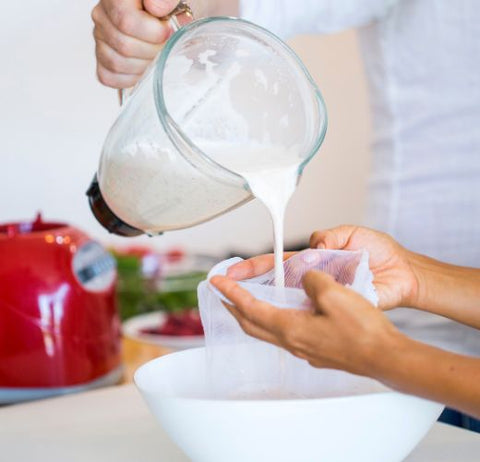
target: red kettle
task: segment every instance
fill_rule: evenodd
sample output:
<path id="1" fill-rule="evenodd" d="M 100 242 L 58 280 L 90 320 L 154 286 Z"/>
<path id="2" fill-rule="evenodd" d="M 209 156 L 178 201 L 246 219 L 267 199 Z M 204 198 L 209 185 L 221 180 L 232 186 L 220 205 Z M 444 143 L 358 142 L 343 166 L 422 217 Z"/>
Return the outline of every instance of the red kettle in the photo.
<path id="1" fill-rule="evenodd" d="M 33 222 L 0 224 L 0 403 L 14 402 L 61 394 L 118 382 L 122 375 L 120 342 L 121 338 L 121 326 L 116 307 L 116 271 L 115 260 L 104 248 L 81 231 L 64 223 L 44 222 L 39 214 Z"/>

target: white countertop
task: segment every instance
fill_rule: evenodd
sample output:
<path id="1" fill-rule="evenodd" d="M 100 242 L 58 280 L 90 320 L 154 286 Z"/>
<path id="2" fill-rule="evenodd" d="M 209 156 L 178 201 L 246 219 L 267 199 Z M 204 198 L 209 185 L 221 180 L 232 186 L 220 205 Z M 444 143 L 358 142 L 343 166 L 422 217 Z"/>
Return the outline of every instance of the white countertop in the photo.
<path id="1" fill-rule="evenodd" d="M 97 390 L 69 396 L 0 408 L 0 461 L 19 462 L 188 462 L 187 458 L 172 442 L 149 412 L 140 395 L 132 384 Z M 437 423 L 422 442 L 405 461 L 411 462 L 480 462 L 480 434 Z"/>

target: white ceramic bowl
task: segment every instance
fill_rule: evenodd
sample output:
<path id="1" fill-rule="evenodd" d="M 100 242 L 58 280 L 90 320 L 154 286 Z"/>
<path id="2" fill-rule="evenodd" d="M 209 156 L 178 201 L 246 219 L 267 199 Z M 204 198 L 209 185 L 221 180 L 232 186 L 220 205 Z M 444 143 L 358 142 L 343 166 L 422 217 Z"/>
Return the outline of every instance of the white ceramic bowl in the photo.
<path id="1" fill-rule="evenodd" d="M 140 368 L 135 375 L 135 382 L 152 412 L 175 443 L 195 462 L 398 462 L 404 459 L 426 434 L 444 408 L 439 404 L 386 389 L 379 393 L 378 383 L 372 380 L 371 393 L 349 396 L 299 400 L 219 400 L 207 399 L 209 391 L 204 348 L 174 353 L 151 361 Z M 358 377 L 364 391 L 366 379 Z"/>

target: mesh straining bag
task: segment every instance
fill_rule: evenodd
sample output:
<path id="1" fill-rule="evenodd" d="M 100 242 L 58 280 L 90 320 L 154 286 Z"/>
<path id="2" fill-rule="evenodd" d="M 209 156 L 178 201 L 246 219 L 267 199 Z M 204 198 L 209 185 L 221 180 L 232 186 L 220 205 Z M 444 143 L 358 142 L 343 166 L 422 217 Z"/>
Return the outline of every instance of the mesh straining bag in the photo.
<path id="1" fill-rule="evenodd" d="M 297 358 L 281 349 L 249 336 L 243 332 L 235 319 L 221 303 L 227 300 L 206 280 L 199 285 L 198 292 L 200 313 L 205 332 L 207 359 L 212 397 L 223 399 L 273 399 L 308 398 L 357 394 L 372 391 L 372 381 L 343 372 L 312 368 L 306 361 Z M 372 282 L 373 277 L 368 265 L 368 253 L 364 251 L 350 251 L 309 249 L 296 254 L 284 262 L 285 274 L 285 289 L 280 289 L 274 286 L 274 271 L 238 283 L 259 299 L 270 303 L 280 308 L 306 309 L 308 298 L 302 287 L 302 278 L 306 272 L 313 269 L 323 271 L 333 276 L 336 281 L 358 292 L 376 306 L 378 299 Z M 225 275 L 229 267 L 242 260 L 239 258 L 233 258 L 217 264 L 209 273 L 208 280 L 215 275 Z"/>

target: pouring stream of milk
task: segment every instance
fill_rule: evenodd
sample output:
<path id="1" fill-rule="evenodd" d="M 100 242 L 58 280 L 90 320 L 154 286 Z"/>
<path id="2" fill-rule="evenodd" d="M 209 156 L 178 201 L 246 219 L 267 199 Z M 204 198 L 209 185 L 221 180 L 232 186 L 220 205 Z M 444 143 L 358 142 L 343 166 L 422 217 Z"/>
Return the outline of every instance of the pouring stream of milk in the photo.
<path id="1" fill-rule="evenodd" d="M 284 246 L 284 221 L 286 206 L 295 189 L 298 175 L 298 165 L 291 166 L 279 167 L 278 169 L 244 173 L 243 175 L 247 181 L 252 192 L 267 208 L 271 216 L 273 226 L 275 269 L 275 285 L 280 288 L 285 286 L 283 260 Z"/>
<path id="2" fill-rule="evenodd" d="M 284 222 L 285 212 L 288 202 L 296 188 L 300 159 L 289 150 L 274 148 L 256 148 L 246 147 L 242 149 L 231 147 L 227 152 L 214 149 L 207 150 L 210 157 L 225 167 L 242 176 L 246 181 L 254 196 L 260 200 L 267 208 L 272 219 L 274 240 L 275 268 L 275 285 L 280 288 L 284 288 L 284 270 L 283 266 L 284 240 Z"/>

